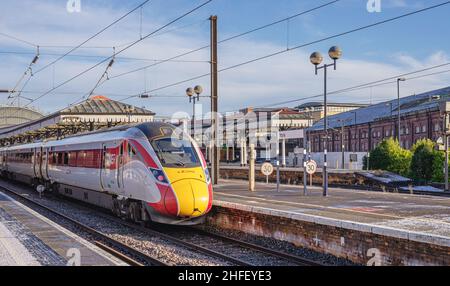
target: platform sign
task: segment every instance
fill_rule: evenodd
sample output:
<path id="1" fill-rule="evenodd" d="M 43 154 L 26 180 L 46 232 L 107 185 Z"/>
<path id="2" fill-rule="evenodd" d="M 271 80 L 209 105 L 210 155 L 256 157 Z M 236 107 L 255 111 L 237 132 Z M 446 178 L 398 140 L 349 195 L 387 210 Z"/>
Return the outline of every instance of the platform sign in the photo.
<path id="1" fill-rule="evenodd" d="M 270 163 L 267 162 L 262 165 L 261 170 L 262 174 L 266 176 L 270 176 L 274 171 L 274 169 L 273 165 Z"/>
<path id="2" fill-rule="evenodd" d="M 310 175 L 312 175 L 316 173 L 317 171 L 317 163 L 315 161 L 311 160 L 307 162 L 306 163 L 306 172 Z"/>

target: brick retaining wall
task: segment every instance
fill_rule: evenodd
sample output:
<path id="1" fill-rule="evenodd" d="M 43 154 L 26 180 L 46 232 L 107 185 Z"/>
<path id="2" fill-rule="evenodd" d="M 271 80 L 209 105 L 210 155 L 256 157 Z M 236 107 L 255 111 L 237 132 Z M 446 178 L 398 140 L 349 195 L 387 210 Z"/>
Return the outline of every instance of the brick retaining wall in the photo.
<path id="1" fill-rule="evenodd" d="M 425 234 L 402 231 L 363 224 L 359 224 L 323 218 L 309 215 L 295 214 L 219 201 L 215 203 L 215 207 L 207 219 L 207 224 L 219 228 L 236 230 L 258 236 L 272 238 L 292 243 L 297 246 L 347 259 L 356 263 L 366 265 L 372 257 L 367 254 L 369 250 L 379 250 L 381 265 L 450 265 L 450 240 L 447 238 L 430 236 Z"/>

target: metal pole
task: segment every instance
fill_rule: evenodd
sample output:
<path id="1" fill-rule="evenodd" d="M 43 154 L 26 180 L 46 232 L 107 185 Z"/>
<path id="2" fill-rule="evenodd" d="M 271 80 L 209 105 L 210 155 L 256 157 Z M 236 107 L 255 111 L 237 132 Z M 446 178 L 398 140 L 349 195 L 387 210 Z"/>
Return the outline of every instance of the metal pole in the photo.
<path id="1" fill-rule="evenodd" d="M 445 149 L 445 191 L 449 191 L 450 190 L 449 185 L 449 145 L 447 132 L 448 126 L 447 127 L 448 121 L 448 114 L 445 114 L 444 121 L 444 137 L 445 143 L 444 141 Z"/>
<path id="2" fill-rule="evenodd" d="M 324 129 L 325 133 L 324 146 L 324 156 L 323 177 L 323 196 L 328 196 L 328 183 L 327 164 L 327 160 L 328 138 L 328 128 L 327 107 L 327 66 L 325 63 L 324 68 Z"/>
<path id="3" fill-rule="evenodd" d="M 276 177 L 278 178 L 276 178 L 277 182 L 277 192 L 280 192 L 280 166 L 279 155 L 276 163 L 277 163 Z"/>
<path id="4" fill-rule="evenodd" d="M 191 126 L 192 130 L 191 132 L 193 139 L 195 136 L 195 97 L 193 100 L 193 109 L 192 122 Z"/>
<path id="5" fill-rule="evenodd" d="M 307 148 L 308 148 L 307 144 L 308 141 L 306 137 L 304 137 L 304 144 L 303 161 L 303 174 L 304 192 L 304 196 L 307 196 L 307 175 L 306 168 L 307 152 Z"/>
<path id="6" fill-rule="evenodd" d="M 344 121 L 342 121 L 341 134 L 341 140 L 342 156 L 342 168 L 344 171 L 345 167 L 345 152 L 344 135 Z"/>
<path id="7" fill-rule="evenodd" d="M 449 156 L 448 147 L 449 149 L 448 137 L 449 136 L 445 135 L 445 155 L 445 191 L 450 191 L 449 184 Z"/>
<path id="8" fill-rule="evenodd" d="M 401 115 L 400 98 L 400 79 L 397 79 L 397 83 L 398 99 L 398 124 L 397 137 L 399 143 L 400 141 L 400 137 L 401 119 Z"/>
<path id="9" fill-rule="evenodd" d="M 218 130 L 218 68 L 218 58 L 217 47 L 218 43 L 217 26 L 217 16 L 210 16 L 211 26 L 211 90 L 211 101 L 212 123 L 212 140 L 214 145 L 212 149 L 212 181 L 214 185 L 218 185 L 219 173 L 219 161 Z"/>
<path id="10" fill-rule="evenodd" d="M 250 154 L 249 175 L 249 191 L 253 192 L 254 191 L 255 191 L 255 151 L 255 147 L 252 143 L 250 146 Z"/>

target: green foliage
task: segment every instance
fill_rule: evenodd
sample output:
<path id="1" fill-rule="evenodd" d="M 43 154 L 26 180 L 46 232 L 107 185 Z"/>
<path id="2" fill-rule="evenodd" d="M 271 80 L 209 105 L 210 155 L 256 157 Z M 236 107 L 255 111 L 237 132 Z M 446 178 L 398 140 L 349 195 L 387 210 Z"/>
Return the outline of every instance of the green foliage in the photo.
<path id="1" fill-rule="evenodd" d="M 434 182 L 443 182 L 444 180 L 443 172 L 445 156 L 444 156 L 443 152 L 437 151 L 435 148 L 436 144 L 428 139 L 419 140 L 413 147 L 412 150 L 414 155 L 413 156 L 411 164 L 411 176 L 415 181 L 423 183 Z"/>
<path id="2" fill-rule="evenodd" d="M 383 140 L 370 154 L 370 161 L 366 156 L 364 159 L 364 169 L 367 169 L 367 164 L 369 160 L 370 170 L 383 170 L 393 172 L 413 179 L 417 182 L 422 183 L 436 182 L 437 183 L 444 182 L 444 176 L 443 172 L 445 161 L 445 153 L 436 150 L 436 143 L 428 139 L 419 140 L 413 147 L 411 151 L 401 148 L 397 140 L 391 139 Z"/>
<path id="3" fill-rule="evenodd" d="M 371 170 L 384 170 L 392 172 L 399 174 L 403 176 L 408 176 L 410 172 L 410 168 L 412 157 L 411 151 L 401 148 L 397 140 L 391 138 L 381 142 L 370 154 L 370 158 L 369 163 Z M 367 170 L 367 157 L 364 161 L 365 167 Z"/>

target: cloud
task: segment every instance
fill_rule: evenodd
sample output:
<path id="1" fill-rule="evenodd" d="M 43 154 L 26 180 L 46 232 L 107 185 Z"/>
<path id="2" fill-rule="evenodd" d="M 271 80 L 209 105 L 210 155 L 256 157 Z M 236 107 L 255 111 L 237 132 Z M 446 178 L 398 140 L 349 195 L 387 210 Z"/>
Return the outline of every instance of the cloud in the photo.
<path id="1" fill-rule="evenodd" d="M 323 89 L 322 72 L 316 77 L 312 66 L 308 61 L 311 48 L 291 52 L 220 73 L 220 107 L 222 111 L 237 110 L 247 106 L 269 106 L 273 103 L 321 94 Z M 42 4 L 29 6 L 33 1 L 16 1 L 5 6 L 6 18 L 0 19 L 0 30 L 40 43 L 71 45 L 81 42 L 108 23 L 124 14 L 126 10 L 108 6 L 91 8 L 83 6 L 84 12 L 78 15 L 68 14 L 58 2 L 42 2 Z M 395 53 L 395 60 L 390 63 L 377 62 L 373 57 L 350 57 L 346 55 L 338 64 L 338 70 L 329 72 L 329 91 L 336 90 L 381 79 L 447 61 L 450 57 L 445 51 L 437 50 L 425 58 L 417 58 L 406 52 L 399 51 Z M 209 72 L 209 65 L 205 63 L 189 63 L 171 62 L 119 78 L 108 81 L 97 89 L 97 93 L 107 95 L 133 95 Z M 138 58 L 163 59 L 209 44 L 204 31 L 195 26 L 147 40 L 125 52 L 120 56 Z M 230 66 L 268 54 L 285 49 L 281 44 L 256 38 L 243 38 L 220 45 L 220 68 Z M 204 85 L 206 95 L 210 95 L 209 78 L 206 77 L 155 92 L 159 96 L 168 95 L 172 98 L 157 97 L 147 100 L 135 98 L 126 102 L 149 108 L 159 115 L 169 115 L 178 111 L 190 111 L 192 107 L 186 98 L 172 96 L 183 96 L 187 86 Z M 48 112 L 63 108 L 92 89 L 106 67 L 106 62 L 37 102 L 38 107 Z M 37 75 L 31 80 L 27 90 L 34 91 L 45 91 L 91 67 L 98 61 L 76 58 L 66 58 L 55 66 Z M 139 36 L 139 21 L 132 17 L 87 45 L 111 46 L 134 40 Z M 370 89 L 330 96 L 329 101 L 359 102 L 367 103 L 396 97 L 395 85 L 387 85 Z M 25 57 L 0 55 L 0 75 L 0 88 L 10 88 L 24 71 L 33 55 Z M 402 92 L 406 95 L 448 86 L 449 73 L 407 82 L 402 88 Z M 117 60 L 110 73 L 110 77 L 153 63 L 148 61 Z M 148 32 L 163 24 L 162 16 L 153 18 L 147 17 L 143 29 Z M 113 49 L 82 49 L 74 53 L 111 56 Z M 196 61 L 208 61 L 210 50 L 206 49 L 182 59 Z M 17 49 L 17 43 L 8 40 L 0 44 L 0 49 Z M 36 70 L 55 58 L 42 56 Z M 201 99 L 205 112 L 209 107 L 209 97 Z M 43 49 L 43 52 L 64 52 L 64 49 Z M 193 18 L 174 26 L 179 27 L 193 22 Z M 22 17 L 20 23 L 14 20 L 14 15 Z M 63 93 L 75 91 L 81 94 L 71 95 Z M 125 97 L 110 96 L 114 99 L 120 99 Z M 25 96 L 37 97 L 40 93 Z M 299 101 L 289 106 L 303 103 Z"/>

